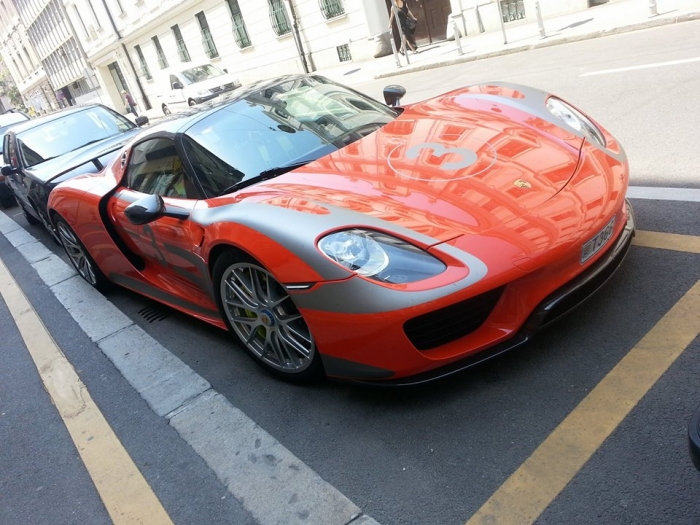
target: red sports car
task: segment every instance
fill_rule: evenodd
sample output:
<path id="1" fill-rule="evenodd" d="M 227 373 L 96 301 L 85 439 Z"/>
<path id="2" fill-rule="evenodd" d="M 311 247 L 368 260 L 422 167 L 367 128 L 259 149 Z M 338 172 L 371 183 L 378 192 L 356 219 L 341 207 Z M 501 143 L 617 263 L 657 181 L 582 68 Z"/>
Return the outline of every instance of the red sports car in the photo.
<path id="1" fill-rule="evenodd" d="M 219 103 L 161 123 L 138 135 L 103 172 L 62 183 L 51 192 L 49 203 L 51 220 L 76 270 L 97 289 L 114 282 L 232 332 L 249 354 L 267 370 L 290 381 L 309 381 L 325 376 L 355 381 L 412 384 L 448 375 L 529 340 L 533 333 L 584 300 L 610 277 L 626 256 L 634 231 L 632 211 L 625 199 L 629 167 L 619 143 L 596 122 L 560 98 L 526 86 L 498 83 L 469 86 L 413 105 L 397 106 L 405 90 L 395 85 L 385 89 L 386 105 L 317 75 L 283 77 L 238 91 Z"/>

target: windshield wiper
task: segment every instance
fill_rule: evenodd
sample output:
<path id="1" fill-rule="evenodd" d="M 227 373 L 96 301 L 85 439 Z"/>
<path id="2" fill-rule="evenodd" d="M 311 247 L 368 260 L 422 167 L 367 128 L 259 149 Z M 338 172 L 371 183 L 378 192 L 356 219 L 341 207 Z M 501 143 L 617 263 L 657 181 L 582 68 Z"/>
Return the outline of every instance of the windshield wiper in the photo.
<path id="1" fill-rule="evenodd" d="M 224 189 L 217 193 L 217 197 L 237 190 L 238 190 L 256 183 L 264 181 L 278 176 L 310 163 L 313 159 L 307 160 L 265 170 L 261 172 L 257 175 L 247 179 L 242 180 Z"/>

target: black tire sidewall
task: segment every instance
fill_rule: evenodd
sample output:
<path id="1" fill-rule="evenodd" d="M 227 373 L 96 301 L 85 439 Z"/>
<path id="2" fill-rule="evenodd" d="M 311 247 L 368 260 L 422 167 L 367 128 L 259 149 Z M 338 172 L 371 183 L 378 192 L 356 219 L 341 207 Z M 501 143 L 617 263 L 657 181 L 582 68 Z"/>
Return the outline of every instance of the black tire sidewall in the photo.
<path id="1" fill-rule="evenodd" d="M 58 216 L 53 220 L 57 233 L 59 229 L 59 223 L 63 225 L 75 238 L 77 243 L 81 248 L 84 255 L 90 264 L 94 273 L 96 282 L 95 284 L 91 283 L 81 275 L 70 257 L 69 258 L 71 264 L 81 277 L 86 282 L 99 291 L 103 292 L 110 288 L 110 283 L 104 274 L 100 269 L 82 242 L 78 236 L 64 218 Z M 61 242 L 65 252 L 68 256 L 68 252 Z"/>

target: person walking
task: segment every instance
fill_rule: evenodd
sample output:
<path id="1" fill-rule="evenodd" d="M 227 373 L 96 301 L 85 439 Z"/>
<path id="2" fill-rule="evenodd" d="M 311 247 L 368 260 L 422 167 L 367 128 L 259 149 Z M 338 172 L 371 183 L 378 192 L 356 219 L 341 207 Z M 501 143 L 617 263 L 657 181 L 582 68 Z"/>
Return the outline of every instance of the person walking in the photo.
<path id="1" fill-rule="evenodd" d="M 136 103 L 130 93 L 123 89 L 122 93 L 126 106 L 127 104 L 128 111 L 136 117 L 138 116 L 136 109 L 137 108 Z"/>
<path id="2" fill-rule="evenodd" d="M 405 38 L 405 43 L 414 54 L 418 54 L 417 46 L 414 35 L 417 24 L 417 18 L 410 10 L 405 0 L 393 0 L 391 13 L 389 21 L 389 30 L 392 30 L 392 25 L 395 15 L 398 19 L 401 30 Z M 402 42 L 400 53 L 404 54 L 404 43 Z"/>

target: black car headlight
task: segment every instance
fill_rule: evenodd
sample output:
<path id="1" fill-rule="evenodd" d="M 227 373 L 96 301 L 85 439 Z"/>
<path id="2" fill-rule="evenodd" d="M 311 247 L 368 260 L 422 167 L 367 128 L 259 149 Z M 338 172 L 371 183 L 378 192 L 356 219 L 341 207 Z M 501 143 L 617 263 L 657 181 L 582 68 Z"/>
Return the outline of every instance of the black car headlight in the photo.
<path id="1" fill-rule="evenodd" d="M 564 101 L 555 97 L 549 97 L 546 102 L 546 106 L 550 113 L 562 121 L 570 127 L 582 133 L 592 142 L 603 148 L 606 148 L 606 141 L 603 134 L 593 122 L 579 111 Z"/>
<path id="2" fill-rule="evenodd" d="M 446 268 L 445 264 L 422 249 L 395 237 L 380 232 L 358 229 L 351 229 L 332 233 L 322 238 L 318 244 L 320 251 L 333 261 L 359 275 L 380 281 L 395 284 L 402 284 L 422 280 L 442 273 Z"/>

